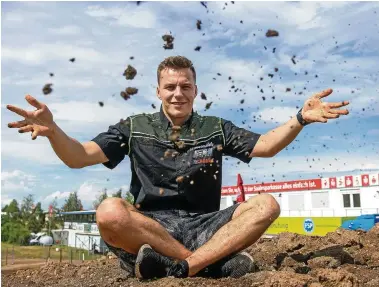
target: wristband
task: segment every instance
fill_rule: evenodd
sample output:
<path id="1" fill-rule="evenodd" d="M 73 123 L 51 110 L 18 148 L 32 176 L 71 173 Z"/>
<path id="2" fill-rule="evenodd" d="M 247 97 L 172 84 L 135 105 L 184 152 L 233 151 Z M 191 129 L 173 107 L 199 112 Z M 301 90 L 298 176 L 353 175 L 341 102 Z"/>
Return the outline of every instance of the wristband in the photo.
<path id="1" fill-rule="evenodd" d="M 302 116 L 301 111 L 302 113 L 302 107 L 298 112 L 296 116 L 297 118 L 297 119 L 302 126 L 306 126 L 307 125 L 311 123 L 305 121 Z"/>

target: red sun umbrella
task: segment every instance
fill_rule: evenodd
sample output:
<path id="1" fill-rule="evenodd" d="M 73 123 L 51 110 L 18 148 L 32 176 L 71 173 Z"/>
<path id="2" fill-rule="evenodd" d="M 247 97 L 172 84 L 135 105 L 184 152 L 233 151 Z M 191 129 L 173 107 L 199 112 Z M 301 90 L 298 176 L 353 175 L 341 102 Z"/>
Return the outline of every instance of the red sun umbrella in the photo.
<path id="1" fill-rule="evenodd" d="M 237 176 L 237 185 L 238 191 L 237 200 L 235 201 L 240 202 L 244 202 L 245 200 L 245 194 L 243 185 L 243 181 L 241 176 L 239 173 Z"/>

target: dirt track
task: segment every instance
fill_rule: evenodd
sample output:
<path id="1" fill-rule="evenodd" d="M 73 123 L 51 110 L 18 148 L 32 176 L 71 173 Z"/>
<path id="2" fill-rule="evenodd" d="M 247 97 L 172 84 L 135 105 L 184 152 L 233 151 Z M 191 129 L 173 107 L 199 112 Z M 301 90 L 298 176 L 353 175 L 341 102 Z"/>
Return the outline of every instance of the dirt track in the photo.
<path id="1" fill-rule="evenodd" d="M 302 236 L 289 233 L 282 233 L 278 238 L 267 240 L 261 240 L 247 249 L 257 262 L 258 271 L 238 279 L 227 278 L 219 280 L 200 278 L 179 279 L 168 278 L 147 282 L 143 282 L 129 276 L 119 268 L 117 260 L 101 260 L 84 263 L 78 266 L 67 264 L 50 263 L 36 270 L 21 270 L 11 274 L 2 274 L 2 286 L 52 286 L 56 287 L 65 286 L 156 286 L 160 287 L 173 286 L 267 286 L 277 287 L 308 286 L 312 287 L 325 286 L 333 287 L 338 286 L 358 286 L 379 287 L 379 225 L 373 228 L 368 233 L 342 230 L 338 230 L 323 237 L 316 237 Z"/>

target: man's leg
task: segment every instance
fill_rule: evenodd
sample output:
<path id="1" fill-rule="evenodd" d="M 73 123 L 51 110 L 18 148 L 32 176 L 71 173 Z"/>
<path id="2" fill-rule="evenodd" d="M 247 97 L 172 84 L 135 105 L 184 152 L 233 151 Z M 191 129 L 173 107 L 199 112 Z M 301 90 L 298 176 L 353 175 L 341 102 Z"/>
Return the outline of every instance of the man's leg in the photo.
<path id="1" fill-rule="evenodd" d="M 239 205 L 232 215 L 232 220 L 217 231 L 210 240 L 190 255 L 186 260 L 189 266 L 189 276 L 193 276 L 201 270 L 211 264 L 233 253 L 238 252 L 249 246 L 259 239 L 266 230 L 271 224 L 280 214 L 280 207 L 275 199 L 269 194 L 258 195 Z"/>
<path id="2" fill-rule="evenodd" d="M 154 220 L 145 216 L 138 211 L 135 207 L 124 200 L 119 198 L 108 198 L 101 203 L 96 212 L 96 220 L 101 235 L 105 242 L 115 247 L 121 248 L 130 253 L 137 254 L 141 246 L 146 243 L 150 245 L 155 250 L 163 255 L 176 259 L 183 260 L 190 256 L 193 253 L 187 249 L 169 234 L 166 229 Z"/>

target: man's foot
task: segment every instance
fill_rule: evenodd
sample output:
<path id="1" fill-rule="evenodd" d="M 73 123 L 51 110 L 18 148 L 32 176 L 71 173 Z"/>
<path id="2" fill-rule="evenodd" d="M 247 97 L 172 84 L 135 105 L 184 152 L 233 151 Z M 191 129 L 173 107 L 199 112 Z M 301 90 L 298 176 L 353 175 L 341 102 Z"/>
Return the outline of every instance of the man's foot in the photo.
<path id="1" fill-rule="evenodd" d="M 254 272 L 255 270 L 255 265 L 254 260 L 250 254 L 246 252 L 243 252 L 238 254 L 226 262 L 226 263 L 222 265 L 221 269 L 222 277 L 227 277 L 238 278 L 243 276 L 248 273 Z"/>
<path id="2" fill-rule="evenodd" d="M 168 257 L 162 255 L 153 250 L 151 246 L 145 243 L 139 250 L 136 260 L 135 267 L 135 274 L 137 278 L 142 279 L 146 279 L 161 278 L 166 277 L 170 269 L 175 263 L 173 260 Z"/>
<path id="3" fill-rule="evenodd" d="M 242 252 L 237 254 L 228 260 L 221 260 L 209 266 L 198 273 L 197 275 L 203 277 L 220 278 L 227 277 L 238 278 L 243 276 L 248 273 L 255 272 L 255 265 L 254 260 L 251 255 L 246 252 Z"/>

